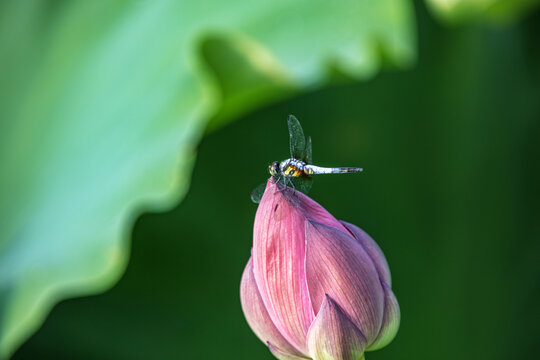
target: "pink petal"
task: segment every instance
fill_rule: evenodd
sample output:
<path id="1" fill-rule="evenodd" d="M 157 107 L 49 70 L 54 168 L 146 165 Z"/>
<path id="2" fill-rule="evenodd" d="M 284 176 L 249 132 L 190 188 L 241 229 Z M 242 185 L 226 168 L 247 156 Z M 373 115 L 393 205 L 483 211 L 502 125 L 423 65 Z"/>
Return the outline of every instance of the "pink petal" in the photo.
<path id="1" fill-rule="evenodd" d="M 382 251 L 376 242 L 364 231 L 358 227 L 352 224 L 342 221 L 341 222 L 360 243 L 373 261 L 377 270 L 379 274 L 380 279 L 386 283 L 391 286 L 391 277 L 389 267 L 386 259 Z"/>
<path id="2" fill-rule="evenodd" d="M 271 343 L 272 342 L 268 342 L 267 344 L 270 350 L 275 357 L 280 360 L 310 360 L 310 358 L 299 356 L 292 355 L 282 351 Z"/>
<path id="3" fill-rule="evenodd" d="M 385 294 L 385 303 L 383 321 L 378 337 L 370 346 L 367 350 L 376 350 L 384 347 L 390 343 L 396 335 L 399 328 L 400 320 L 400 309 L 396 298 L 389 286 L 389 285 L 383 282 L 382 284 Z"/>
<path id="4" fill-rule="evenodd" d="M 306 338 L 309 327 L 315 316 L 308 292 L 304 268 L 305 246 L 305 216 L 301 210 L 289 202 L 290 194 L 287 190 L 279 189 L 270 179 L 257 211 L 254 225 L 253 258 L 253 272 L 261 297 L 270 317 L 279 331 L 288 342 L 303 353 L 307 353 L 306 344 Z"/>
<path id="5" fill-rule="evenodd" d="M 270 342 L 281 349 L 284 354 L 301 355 L 280 333 L 270 318 L 260 296 L 253 274 L 253 264 L 251 256 L 242 275 L 240 290 L 240 297 L 243 311 L 249 325 L 255 334 L 265 343 Z"/>
<path id="6" fill-rule="evenodd" d="M 358 360 L 362 358 L 364 350 L 366 346 L 366 339 L 354 323 L 346 316 L 335 301 L 330 297 L 326 295 L 319 312 L 308 332 L 308 347 L 310 355 L 316 360 Z"/>
<path id="7" fill-rule="evenodd" d="M 296 207 L 303 212 L 306 218 L 313 220 L 317 222 L 337 229 L 347 233 L 349 232 L 346 227 L 323 207 L 312 199 L 300 192 L 291 190 L 290 187 L 286 189 L 285 194 L 292 206 Z"/>
<path id="8" fill-rule="evenodd" d="M 346 314 L 361 331 L 368 341 L 368 346 L 377 336 L 382 322 L 384 303 L 384 292 L 376 269 L 368 254 L 358 242 L 351 236 L 333 228 L 309 220 L 306 224 L 306 275 L 310 296 L 314 309 L 318 309 L 321 305 L 326 294 L 332 297 Z"/>

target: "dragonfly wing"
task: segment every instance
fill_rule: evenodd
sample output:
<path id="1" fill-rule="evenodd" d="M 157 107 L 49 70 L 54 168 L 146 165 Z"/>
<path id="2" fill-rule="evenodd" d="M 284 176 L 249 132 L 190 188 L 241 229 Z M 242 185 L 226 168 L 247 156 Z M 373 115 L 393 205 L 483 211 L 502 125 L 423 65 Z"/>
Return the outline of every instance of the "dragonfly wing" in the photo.
<path id="1" fill-rule="evenodd" d="M 301 192 L 305 194 L 308 194 L 312 186 L 312 178 L 307 176 L 303 176 L 299 177 L 290 178 L 293 183 L 296 190 Z"/>
<path id="2" fill-rule="evenodd" d="M 304 161 L 308 164 L 312 164 L 312 143 L 311 138 L 309 135 L 307 139 L 306 148 L 305 155 L 306 155 L 305 159 L 301 159 Z"/>
<path id="3" fill-rule="evenodd" d="M 301 160 L 305 159 L 306 151 L 306 142 L 303 130 L 297 118 L 293 115 L 289 115 L 287 119 L 290 139 L 290 147 L 291 157 Z"/>
<path id="4" fill-rule="evenodd" d="M 254 189 L 251 194 L 251 199 L 254 203 L 259 204 L 264 193 L 266 187 L 266 183 L 262 183 Z"/>

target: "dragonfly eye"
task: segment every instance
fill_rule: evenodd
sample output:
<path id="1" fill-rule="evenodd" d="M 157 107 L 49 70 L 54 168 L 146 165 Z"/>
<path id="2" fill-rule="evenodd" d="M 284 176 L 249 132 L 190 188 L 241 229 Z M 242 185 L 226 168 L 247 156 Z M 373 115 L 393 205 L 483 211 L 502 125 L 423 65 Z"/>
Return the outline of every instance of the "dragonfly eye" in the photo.
<path id="1" fill-rule="evenodd" d="M 275 161 L 269 167 L 269 173 L 273 176 L 277 174 L 279 169 L 279 162 Z"/>

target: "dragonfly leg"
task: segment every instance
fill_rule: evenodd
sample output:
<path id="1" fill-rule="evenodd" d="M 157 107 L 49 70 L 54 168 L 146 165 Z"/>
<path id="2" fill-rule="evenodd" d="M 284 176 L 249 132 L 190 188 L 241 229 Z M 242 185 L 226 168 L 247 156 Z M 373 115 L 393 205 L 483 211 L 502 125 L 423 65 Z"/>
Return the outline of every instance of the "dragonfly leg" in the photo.
<path id="1" fill-rule="evenodd" d="M 297 190 L 296 189 L 293 181 L 292 178 L 288 177 L 285 177 L 286 181 L 287 184 L 288 182 L 293 189 L 293 192 Z"/>
<path id="2" fill-rule="evenodd" d="M 280 183 L 282 180 L 282 175 L 281 175 L 277 178 L 276 183 Z"/>
<path id="3" fill-rule="evenodd" d="M 276 184 L 279 184 L 282 180 L 282 175 L 279 175 L 276 180 Z M 278 188 L 278 192 L 281 192 L 282 190 Z"/>

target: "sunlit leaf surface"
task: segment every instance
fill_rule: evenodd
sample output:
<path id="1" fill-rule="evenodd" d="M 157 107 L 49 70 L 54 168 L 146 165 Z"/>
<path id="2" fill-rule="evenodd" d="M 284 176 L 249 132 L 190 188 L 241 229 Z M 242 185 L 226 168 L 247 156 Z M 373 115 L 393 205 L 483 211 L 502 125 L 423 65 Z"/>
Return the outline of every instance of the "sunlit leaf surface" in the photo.
<path id="1" fill-rule="evenodd" d="M 506 23 L 522 16 L 528 10 L 540 4 L 540 0 L 425 0 L 439 17 L 453 23 L 459 23 L 471 21 L 484 21 Z"/>
<path id="2" fill-rule="evenodd" d="M 257 106 L 324 83 L 331 67 L 337 67 L 351 76 L 362 79 L 370 77 L 379 69 L 382 57 L 398 68 L 406 66 L 414 60 L 414 48 L 411 5 L 407 0 L 343 1 L 201 1 L 28 1 L 10 0 L 0 4 L 0 66 L 3 72 L 0 87 L 0 158 L 2 166 L 0 181 L 0 357 L 6 357 L 39 326 L 54 303 L 65 297 L 87 294 L 105 289 L 117 279 L 126 265 L 130 224 L 141 208 L 163 209 L 177 202 L 186 190 L 195 148 L 208 120 L 215 126 Z"/>

